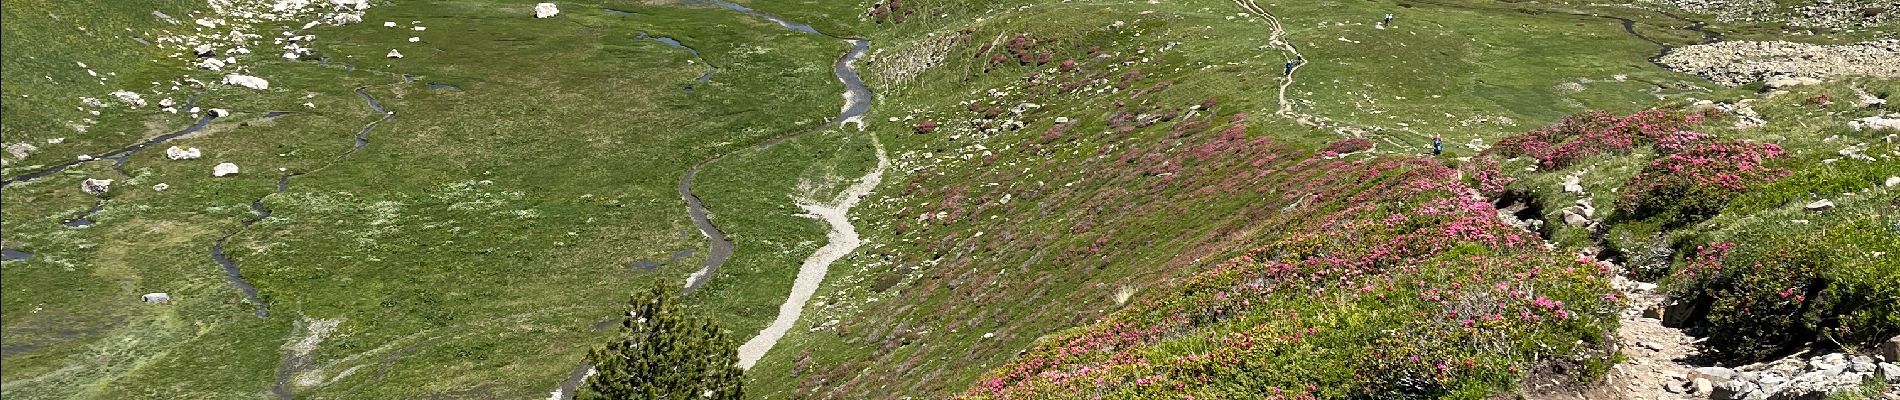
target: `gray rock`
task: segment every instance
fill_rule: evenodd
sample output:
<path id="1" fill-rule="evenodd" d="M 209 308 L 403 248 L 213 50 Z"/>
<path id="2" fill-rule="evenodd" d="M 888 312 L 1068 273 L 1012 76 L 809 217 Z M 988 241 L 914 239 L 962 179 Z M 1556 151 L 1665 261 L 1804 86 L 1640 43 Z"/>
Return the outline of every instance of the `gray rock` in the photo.
<path id="1" fill-rule="evenodd" d="M 1721 367 L 1701 367 L 1694 370 L 1699 375 L 1715 380 L 1724 381 L 1734 379 L 1736 374 L 1733 370 Z"/>
<path id="2" fill-rule="evenodd" d="M 1717 385 L 1711 394 L 1711 398 L 1716 399 L 1745 399 L 1750 394 L 1758 390 L 1758 386 L 1752 382 L 1741 380 L 1734 380 L 1721 385 Z"/>
<path id="3" fill-rule="evenodd" d="M 81 182 L 81 190 L 85 193 L 96 196 L 103 195 L 108 192 L 113 180 L 109 179 L 94 179 L 88 178 Z"/>
<path id="4" fill-rule="evenodd" d="M 1714 390 L 1714 386 L 1713 382 L 1705 378 L 1697 378 L 1693 380 L 1694 387 L 1696 391 L 1693 393 L 1702 394 L 1712 394 Z"/>
<path id="5" fill-rule="evenodd" d="M 1877 347 L 1875 355 L 1888 362 L 1893 362 L 1900 363 L 1900 336 L 1896 336 L 1887 340 Z"/>
<path id="6" fill-rule="evenodd" d="M 1900 383 L 1900 364 L 1886 363 L 1880 363 L 1878 366 L 1879 373 L 1884 377 L 1886 382 L 1891 383 Z"/>
<path id="7" fill-rule="evenodd" d="M 1860 362 L 1856 361 L 1849 364 L 1849 370 L 1854 372 L 1865 373 L 1874 372 L 1876 368 L 1875 364 L 1870 361 L 1868 362 Z"/>
<path id="8" fill-rule="evenodd" d="M 161 293 L 149 293 L 141 296 L 141 301 L 145 303 L 154 304 L 162 304 L 169 303 L 171 299 L 168 293 Z"/>
<path id="9" fill-rule="evenodd" d="M 1691 322 L 1690 320 L 1695 308 L 1692 303 L 1684 302 L 1672 302 L 1662 308 L 1660 320 L 1663 326 L 1673 328 L 1684 328 Z"/>
<path id="10" fill-rule="evenodd" d="M 1664 390 L 1670 393 L 1679 393 L 1677 394 L 1687 393 L 1690 388 L 1683 382 L 1674 380 L 1666 382 L 1663 386 Z"/>
<path id="11" fill-rule="evenodd" d="M 1824 211 L 1832 208 L 1836 205 L 1829 200 L 1823 199 L 1806 204 L 1805 208 L 1810 211 Z"/>
<path id="12" fill-rule="evenodd" d="M 1570 212 L 1567 210 L 1562 213 L 1562 216 L 1566 224 L 1573 226 L 1582 227 L 1590 225 L 1591 221 L 1585 216 L 1575 213 Z"/>

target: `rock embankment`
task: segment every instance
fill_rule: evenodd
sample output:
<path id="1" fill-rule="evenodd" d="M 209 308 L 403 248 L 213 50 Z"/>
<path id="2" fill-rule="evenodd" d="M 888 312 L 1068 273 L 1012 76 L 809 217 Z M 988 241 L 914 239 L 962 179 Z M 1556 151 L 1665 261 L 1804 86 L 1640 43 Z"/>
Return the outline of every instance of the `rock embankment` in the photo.
<path id="1" fill-rule="evenodd" d="M 1864 76 L 1884 78 L 1900 78 L 1900 39 L 1886 39 L 1843 45 L 1822 45 L 1777 41 L 1746 41 L 1724 42 L 1689 46 L 1676 49 L 1656 60 L 1669 68 L 1704 77 L 1722 85 L 1736 86 L 1782 77 L 1825 79 L 1846 76 Z"/>

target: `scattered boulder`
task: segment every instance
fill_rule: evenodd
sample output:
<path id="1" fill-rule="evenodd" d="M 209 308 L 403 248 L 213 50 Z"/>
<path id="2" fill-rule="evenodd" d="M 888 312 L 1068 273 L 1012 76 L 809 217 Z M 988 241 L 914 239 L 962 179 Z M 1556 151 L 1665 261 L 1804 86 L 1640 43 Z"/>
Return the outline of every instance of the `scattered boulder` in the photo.
<path id="1" fill-rule="evenodd" d="M 404 57 L 397 49 L 391 49 L 387 55 L 388 58 L 395 59 L 399 59 Z"/>
<path id="2" fill-rule="evenodd" d="M 1694 393 L 1701 394 L 1709 394 L 1714 392 L 1714 385 L 1711 380 L 1704 378 L 1694 378 L 1693 383 Z"/>
<path id="3" fill-rule="evenodd" d="M 162 192 L 168 189 L 169 185 L 165 183 L 155 184 L 152 188 L 155 192 Z"/>
<path id="4" fill-rule="evenodd" d="M 1849 127 L 1857 131 L 1888 130 L 1900 130 L 1900 114 L 1891 114 L 1887 116 L 1873 116 L 1856 119 L 1848 122 Z"/>
<path id="5" fill-rule="evenodd" d="M 214 166 L 213 175 L 215 177 L 222 177 L 239 173 L 239 168 L 235 163 L 224 162 L 226 163 L 221 163 Z"/>
<path id="6" fill-rule="evenodd" d="M 209 115 L 213 118 L 222 118 L 230 115 L 230 112 L 227 110 L 219 108 L 213 108 L 208 111 Z"/>
<path id="7" fill-rule="evenodd" d="M 171 302 L 171 298 L 168 293 L 158 292 L 160 293 L 148 293 L 141 296 L 141 301 L 150 304 L 165 304 Z"/>
<path id="8" fill-rule="evenodd" d="M 534 8 L 535 18 L 548 18 L 560 14 L 557 5 L 553 3 L 538 3 Z"/>
<path id="9" fill-rule="evenodd" d="M 97 196 L 106 194 L 114 180 L 109 179 L 94 179 L 88 178 L 81 182 L 80 186 L 82 191 L 88 194 Z"/>
<path id="10" fill-rule="evenodd" d="M 253 76 L 240 74 L 228 74 L 221 80 L 225 84 L 244 87 L 252 89 L 261 90 L 268 89 L 269 83 L 267 80 Z"/>
<path id="11" fill-rule="evenodd" d="M 1562 212 L 1562 217 L 1566 224 L 1573 226 L 1582 227 L 1590 225 L 1591 223 L 1590 219 L 1578 213 L 1572 212 L 1568 209 L 1567 209 Z"/>
<path id="12" fill-rule="evenodd" d="M 1884 186 L 1890 188 L 1900 186 L 1900 176 L 1891 176 L 1884 181 Z"/>
<path id="13" fill-rule="evenodd" d="M 121 90 L 112 92 L 109 94 L 119 101 L 128 105 L 134 108 L 145 106 L 147 103 L 139 93 Z"/>
<path id="14" fill-rule="evenodd" d="M 202 155 L 202 151 L 196 147 L 182 148 L 175 146 L 165 149 L 166 158 L 173 160 L 187 160 L 200 158 Z"/>
<path id="15" fill-rule="evenodd" d="M 4 151 L 16 159 L 23 159 L 33 151 L 37 150 L 37 147 L 29 143 L 13 143 L 5 146 Z M 1895 178 L 1900 180 L 1900 177 Z"/>

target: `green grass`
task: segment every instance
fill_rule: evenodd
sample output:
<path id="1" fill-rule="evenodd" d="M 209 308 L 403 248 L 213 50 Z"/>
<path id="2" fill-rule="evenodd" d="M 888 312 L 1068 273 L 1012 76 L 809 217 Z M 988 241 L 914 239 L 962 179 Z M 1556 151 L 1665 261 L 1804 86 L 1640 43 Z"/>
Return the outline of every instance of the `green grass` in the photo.
<path id="1" fill-rule="evenodd" d="M 1166 124 L 1111 136 L 1116 101 L 1174 111 L 1214 98 L 1209 136 L 1247 112 L 1247 137 L 1271 137 L 1299 158 L 1341 137 L 1273 116 L 1284 54 L 1267 46 L 1268 27 L 1229 2 L 985 1 L 911 3 L 918 13 L 904 23 L 872 23 L 860 1 L 743 2 L 840 37 L 869 37 L 878 60 L 859 63 L 878 97 L 865 133 L 818 129 L 842 101 L 830 67 L 846 44 L 704 4 L 620 1 L 564 2 L 558 19 L 530 19 L 531 1 L 377 4 L 361 24 L 314 29 L 329 65 L 281 60 L 266 46 L 243 64 L 273 84 L 264 92 L 218 85 L 198 95 L 199 106 L 234 110 L 201 133 L 140 152 L 119 173 L 103 160 L 4 189 L 0 243 L 35 257 L 4 263 L 0 323 L 7 344 L 0 391 L 7 398 L 254 398 L 268 395 L 303 318 L 341 319 L 303 371 L 320 383 L 294 387 L 306 398 L 543 397 L 606 332 L 588 326 L 617 315 L 627 292 L 650 284 L 679 285 L 707 254 L 674 188 L 687 168 L 710 158 L 695 189 L 739 250 L 685 305 L 718 320 L 741 342 L 772 318 L 802 260 L 823 242 L 824 225 L 797 215 L 793 195 L 829 196 L 871 167 L 873 135 L 899 160 L 878 191 L 851 213 L 868 244 L 836 265 L 802 320 L 750 375 L 753 397 L 940 397 L 958 393 L 1044 336 L 1091 324 L 1131 304 L 1167 301 L 1185 279 L 1277 234 L 1260 222 L 1299 193 L 1204 196 L 1104 179 L 1136 169 L 1109 161 L 1135 150 L 1178 155 Z M 1431 134 L 1442 134 L 1453 153 L 1584 110 L 1632 111 L 1664 101 L 1748 96 L 1646 62 L 1660 47 L 1700 40 L 1684 21 L 1654 12 L 1565 1 L 1509 3 L 1439 0 L 1430 2 L 1262 3 L 1285 21 L 1290 39 L 1311 61 L 1290 91 L 1296 110 L 1368 132 L 1381 153 L 1421 154 Z M 115 107 L 89 116 L 77 100 L 185 75 L 212 82 L 219 78 L 124 37 L 186 28 L 203 3 L 143 0 L 77 7 L 42 1 L 6 2 L 0 136 L 40 148 L 0 169 L 6 178 L 183 128 L 193 117 Z M 1785 139 L 1803 166 L 1796 176 L 1736 199 L 1722 228 L 1678 234 L 1677 241 L 1712 240 L 1782 229 L 1876 252 L 1888 244 L 1778 222 L 1815 194 L 1846 193 L 1892 173 L 1892 164 L 1818 163 L 1839 147 L 1823 139 L 1871 141 L 1876 137 L 1840 129 L 1839 121 L 1871 111 L 1799 106 L 1812 89 L 1852 102 L 1840 85 L 1801 90 L 1758 107 L 1777 127 L 1747 137 Z M 1024 87 L 1024 75 L 1054 67 L 1003 66 L 986 73 L 976 47 L 1027 32 L 1057 61 L 1073 58 L 1106 75 L 1085 94 L 1036 94 Z M 1008 107 L 1035 101 L 1020 132 L 975 133 L 965 103 L 981 99 Z M 261 321 L 207 255 L 212 242 L 228 235 L 227 250 L 273 312 Z M 909 49 L 967 29 L 970 40 L 950 46 L 937 66 L 901 80 L 889 73 Z M 118 180 L 90 229 L 60 227 L 98 201 L 75 189 L 87 177 Z M 1591 161 L 1586 187 L 1613 187 L 1642 167 L 1637 157 Z M 1358 302 L 1336 316 L 1363 328 L 1404 323 L 1406 319 Z M 354 91 L 360 87 L 395 115 L 369 134 L 369 146 L 342 159 L 360 129 L 379 118 Z M 636 36 L 677 38 L 720 69 L 708 83 L 693 83 L 706 67 L 684 51 Z M 958 194 L 966 212 L 954 224 L 919 220 Z M 1554 197 L 1563 171 L 1544 171 L 1522 181 L 1539 196 Z M 1731 39 L 1781 37 L 1774 27 L 1714 24 Z M 1804 42 L 1852 41 L 1892 32 L 1881 29 L 1801 37 Z M 1032 147 L 1058 116 L 1077 121 L 1065 138 Z M 1207 344 L 1189 339 L 1156 347 L 1157 358 L 1191 354 Z M 646 273 L 627 266 L 684 250 L 693 254 Z M 205 158 L 178 162 L 161 156 L 169 145 L 200 147 Z M 170 292 L 177 301 L 160 307 L 136 302 L 146 292 Z M 1644 241 L 1657 231 L 1631 223 L 1612 233 Z M 219 161 L 239 164 L 243 174 L 215 179 L 208 172 Z M 1568 247 L 1588 244 L 1587 234 L 1559 229 L 1556 240 Z M 945 125 L 935 134 L 915 135 L 909 127 L 926 118 Z M 273 217 L 244 228 L 256 199 Z M 1129 88 L 1107 90 L 1129 70 L 1143 73 Z M 1400 14 L 1394 29 L 1371 28 L 1386 11 Z M 1490 390 L 1510 376 L 1499 375 L 1459 393 Z M 1864 89 L 1890 94 L 1892 82 L 1866 81 Z M 1637 38 L 1614 20 L 1589 13 L 1632 19 Z M 1865 202 L 1842 202 L 1844 212 L 1875 210 Z M 1879 276 L 1875 263 L 1840 273 Z M 282 174 L 295 174 L 286 193 L 273 193 Z M 179 18 L 185 26 L 159 21 L 152 9 Z M 75 61 L 109 77 L 102 85 Z M 95 119 L 84 134 L 68 125 Z M 757 143 L 797 134 L 767 149 Z M 1304 372 L 1338 378 L 1336 368 Z M 1091 46 L 1110 56 L 1092 62 Z"/>
<path id="2" fill-rule="evenodd" d="M 37 347 L 7 357 L 7 398 L 137 397 L 252 398 L 269 392 L 286 343 L 298 339 L 291 322 L 303 317 L 344 320 L 313 354 L 318 387 L 299 387 L 299 396 L 322 398 L 401 397 L 454 393 L 518 397 L 544 395 L 604 333 L 587 327 L 616 314 L 626 292 L 652 281 L 675 285 L 705 257 L 703 240 L 692 234 L 673 186 L 688 165 L 788 133 L 804 131 L 831 115 L 839 100 L 829 64 L 846 47 L 837 41 L 786 31 L 768 22 L 724 10 L 615 4 L 636 14 L 622 16 L 574 3 L 557 20 L 528 19 L 525 6 L 459 2 L 429 5 L 403 3 L 372 8 L 364 24 L 320 29 L 318 45 L 333 60 L 330 67 L 263 59 L 251 67 L 273 81 L 269 92 L 221 88 L 199 102 L 239 111 L 201 134 L 171 143 L 206 149 L 203 160 L 168 161 L 156 147 L 130 160 L 128 179 L 95 162 L 6 190 L 6 246 L 34 253 L 32 260 L 6 263 L 6 341 Z M 274 216 L 235 235 L 226 249 L 271 306 L 272 318 L 258 320 L 208 257 L 209 245 L 252 216 L 244 204 L 261 197 Z M 759 322 L 778 299 L 725 295 L 723 286 L 710 288 L 701 308 L 736 328 Z M 75 230 L 56 225 L 92 203 L 72 188 L 85 176 L 119 179 L 94 227 Z M 678 89 L 705 70 L 682 51 L 636 38 L 639 32 L 680 39 L 723 70 L 689 94 Z M 396 116 L 372 130 L 368 147 L 339 161 L 358 131 L 376 117 L 352 90 L 361 86 Z M 628 269 L 635 260 L 658 260 L 683 248 L 700 250 L 649 274 Z M 798 220 L 767 220 L 734 232 L 744 237 L 806 224 Z M 211 178 L 208 168 L 220 161 L 237 162 L 245 171 L 234 178 Z M 704 194 L 716 213 L 742 215 L 740 201 Z M 167 306 L 137 305 L 137 295 L 167 291 L 179 301 Z M 383 20 L 424 21 L 428 32 L 382 28 Z M 800 169 L 747 176 L 796 183 Z M 288 193 L 272 194 L 281 167 L 294 174 Z M 254 120 L 266 109 L 292 112 L 270 122 Z M 8 26 L 28 18 L 8 4 Z M 462 90 L 431 89 L 425 82 L 453 83 Z M 398 61 L 381 57 L 392 47 L 408 56 Z M 161 194 L 148 188 L 160 181 L 172 187 Z M 100 140 L 116 147 L 137 137 Z M 797 160 L 816 150 L 803 144 Z"/>

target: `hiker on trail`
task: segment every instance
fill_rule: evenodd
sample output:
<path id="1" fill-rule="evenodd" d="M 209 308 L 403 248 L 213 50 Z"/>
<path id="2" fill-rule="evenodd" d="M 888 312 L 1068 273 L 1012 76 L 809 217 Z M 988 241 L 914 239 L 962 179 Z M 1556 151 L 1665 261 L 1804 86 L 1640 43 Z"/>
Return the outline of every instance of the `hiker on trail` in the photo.
<path id="1" fill-rule="evenodd" d="M 1285 70 L 1284 75 L 1290 76 L 1293 70 L 1299 62 L 1296 60 L 1290 60 L 1285 63 Z"/>
<path id="2" fill-rule="evenodd" d="M 1442 154 L 1442 141 L 1440 135 L 1434 134 L 1432 141 L 1432 153 L 1435 157 Z"/>
<path id="3" fill-rule="evenodd" d="M 1390 13 L 1386 13 L 1384 16 L 1382 25 L 1387 27 L 1391 26 L 1394 15 Z"/>

